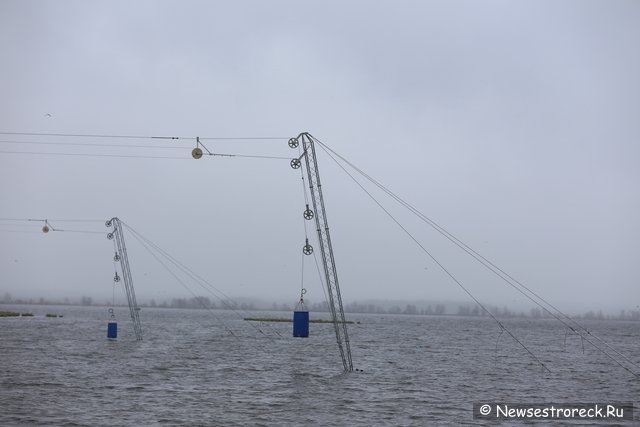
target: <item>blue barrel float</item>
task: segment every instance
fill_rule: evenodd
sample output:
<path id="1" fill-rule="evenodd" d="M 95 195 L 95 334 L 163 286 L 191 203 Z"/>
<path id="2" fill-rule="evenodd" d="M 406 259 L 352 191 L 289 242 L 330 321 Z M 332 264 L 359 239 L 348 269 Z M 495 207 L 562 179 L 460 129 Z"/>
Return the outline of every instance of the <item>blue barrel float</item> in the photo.
<path id="1" fill-rule="evenodd" d="M 117 339 L 117 323 L 114 316 L 112 307 L 109 310 L 111 317 L 108 323 L 107 335 L 108 339 L 113 340 Z"/>
<path id="2" fill-rule="evenodd" d="M 306 289 L 302 289 L 301 297 L 299 301 L 294 310 L 293 323 L 293 337 L 309 337 L 309 312 L 304 303 L 302 296 L 306 293 Z"/>

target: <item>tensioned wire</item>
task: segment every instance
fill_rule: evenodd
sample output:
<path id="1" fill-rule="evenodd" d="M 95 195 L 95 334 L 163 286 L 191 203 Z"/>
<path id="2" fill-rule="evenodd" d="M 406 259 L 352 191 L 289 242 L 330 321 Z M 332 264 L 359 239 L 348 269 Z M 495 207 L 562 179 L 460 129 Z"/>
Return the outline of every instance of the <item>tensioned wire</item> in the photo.
<path id="1" fill-rule="evenodd" d="M 130 135 L 97 134 L 82 134 L 60 133 L 47 133 L 25 132 L 0 132 L 0 135 L 31 136 L 64 137 L 104 138 L 131 139 L 156 139 L 179 140 L 184 139 L 195 140 L 198 136 L 152 136 Z M 247 137 L 198 137 L 202 140 L 232 140 L 236 141 L 247 140 L 277 140 L 288 139 L 288 136 L 263 136 L 253 137 L 249 136 Z"/>
<path id="2" fill-rule="evenodd" d="M 8 151 L 0 150 L 0 154 L 28 155 L 38 155 L 61 156 L 84 157 L 95 157 L 118 158 L 130 158 L 153 159 L 189 160 L 189 157 L 179 157 L 157 156 L 128 155 L 99 154 L 66 153 L 46 152 L 35 152 L 13 151 Z"/>
<path id="3" fill-rule="evenodd" d="M 320 286 L 322 290 L 326 304 L 329 310 L 331 307 L 327 293 L 326 285 L 320 269 L 316 251 L 312 252 L 319 279 Z M 303 168 L 301 166 L 300 168 L 302 189 L 305 203 L 305 208 L 309 206 L 309 201 L 310 195 L 308 194 L 311 190 L 307 187 L 304 176 Z M 301 282 L 301 293 L 304 286 L 304 274 L 305 258 L 306 256 L 303 251 L 301 265 L 302 263 Z M 307 221 L 304 217 L 302 218 L 304 227 L 305 239 L 308 239 Z M 301 159 L 307 153 L 303 153 L 301 145 L 298 145 L 298 151 L 299 155 L 298 159 Z M 318 246 L 322 244 L 318 239 Z"/>
<path id="4" fill-rule="evenodd" d="M 113 289 L 113 293 L 112 308 L 116 307 L 115 306 L 115 291 L 117 284 L 115 278 L 118 277 L 118 271 L 117 266 L 118 260 L 117 260 L 115 255 L 114 256 L 113 260 L 114 272 Z M 114 238 L 113 242 L 114 250 L 114 254 L 116 254 L 118 254 L 116 242 Z"/>
<path id="5" fill-rule="evenodd" d="M 203 140 L 244 142 L 259 141 L 276 141 L 286 139 L 287 137 L 260 136 L 256 137 L 196 137 L 174 136 L 152 136 L 130 135 L 95 134 L 49 133 L 22 132 L 0 132 L 0 135 L 19 136 L 31 136 L 77 138 L 135 139 L 162 140 L 174 141 L 179 140 L 199 141 Z M 185 149 L 189 147 L 145 145 L 111 144 L 99 144 L 83 142 L 34 141 L 0 140 L 0 143 L 25 145 L 30 144 L 54 146 L 99 147 L 119 148 L 180 149 Z M 88 157 L 109 157 L 163 159 L 190 159 L 191 157 L 162 156 L 148 155 L 102 154 L 31 151 L 13 151 L 1 150 L 0 154 L 29 155 L 69 156 Z M 291 160 L 287 157 L 275 156 L 208 152 L 207 155 L 213 156 L 266 159 Z"/>
<path id="6" fill-rule="evenodd" d="M 580 336 L 621 367 L 636 376 L 640 375 L 627 367 L 606 351 L 587 338 L 584 334 L 588 335 L 602 343 L 608 348 L 633 366 L 638 366 L 634 362 L 612 347 L 607 343 L 592 333 L 578 322 L 562 312 L 523 284 L 518 281 L 464 243 L 389 190 L 377 181 L 313 136 L 311 136 L 332 160 L 364 191 L 377 204 L 426 252 L 420 243 L 401 225 L 380 204 L 336 159 L 334 155 L 399 203 L 419 218 L 425 222 L 492 272 L 535 304 L 544 310 L 561 323 Z M 557 313 L 552 312 L 522 290 L 516 284 L 547 305 Z M 585 332 L 578 331 L 559 317 L 556 313 L 572 322 Z"/>
<path id="7" fill-rule="evenodd" d="M 424 222 L 425 222 L 496 275 L 550 315 L 560 322 L 572 331 L 582 337 L 583 335 L 572 327 L 564 322 L 558 315 L 568 320 L 581 329 L 587 334 L 599 341 L 632 365 L 637 366 L 634 362 L 612 347 L 607 343 L 592 333 L 585 327 L 574 319 L 564 313 L 519 281 L 467 245 L 407 202 L 402 199 L 369 175 L 364 172 L 352 163 L 315 138 L 314 139 L 325 151 L 329 151 L 339 158 L 353 169 L 364 177 L 415 215 Z M 543 304 L 554 310 L 555 314 L 546 308 Z M 526 290 L 531 296 L 524 293 L 522 289 Z M 533 298 L 537 298 L 540 302 L 534 300 Z M 598 347 L 591 343 L 595 347 L 602 351 Z"/>
<path id="8" fill-rule="evenodd" d="M 236 312 L 229 304 L 206 287 L 185 270 L 187 268 L 181 265 L 174 259 L 152 242 L 121 221 L 121 222 L 131 233 L 142 245 L 163 267 L 170 274 L 186 289 L 194 296 L 195 300 L 204 308 L 210 311 L 228 330 L 234 337 L 237 337 L 215 313 L 212 308 L 208 306 L 202 301 L 196 295 L 177 275 L 174 271 L 169 268 L 150 248 L 154 249 L 162 256 L 184 273 L 188 275 L 201 287 L 208 293 L 221 302 L 228 308 Z"/>
<path id="9" fill-rule="evenodd" d="M 131 155 L 113 154 L 100 154 L 78 153 L 43 152 L 29 151 L 10 151 L 0 150 L 0 154 L 38 155 L 65 156 L 90 157 L 124 158 L 160 159 L 181 160 L 194 160 L 190 157 L 164 156 Z M 218 153 L 205 153 L 205 155 L 213 156 L 226 157 L 251 158 L 285 160 L 291 160 L 287 157 L 255 155 L 253 155 Z"/>
<path id="10" fill-rule="evenodd" d="M 0 232 L 19 233 L 36 234 L 40 234 L 43 232 L 39 231 L 22 230 L 18 230 L 4 229 L 0 228 Z"/>
<path id="11" fill-rule="evenodd" d="M 194 137 L 160 136 L 123 135 L 101 134 L 79 134 L 57 133 L 11 132 L 0 132 L 0 135 L 35 136 L 64 137 L 105 138 L 132 139 L 136 139 L 193 140 L 197 139 L 204 140 L 227 140 L 240 141 L 263 140 L 281 140 L 288 137 Z M 7 154 L 43 155 L 64 156 L 95 157 L 132 158 L 159 159 L 169 159 L 174 160 L 191 159 L 187 157 L 161 156 L 105 154 L 77 153 L 8 151 L 2 150 L 0 153 Z M 144 145 L 106 144 L 59 142 L 25 141 L 0 141 L 0 143 L 75 146 L 102 147 L 119 148 L 135 148 L 188 149 L 188 147 L 179 147 Z M 218 153 L 204 153 L 211 156 L 267 159 L 290 160 L 288 157 L 274 156 L 251 155 Z M 301 174 L 305 201 L 308 205 L 308 199 L 306 189 L 304 183 L 304 176 Z M 318 271 L 319 269 L 317 258 L 314 253 L 314 258 Z M 305 221 L 305 239 L 308 235 Z M 326 293 L 323 286 L 322 288 L 327 300 Z M 302 283 L 305 281 L 302 277 Z"/>
<path id="12" fill-rule="evenodd" d="M 130 144 L 115 144 L 93 143 L 65 142 L 55 142 L 33 141 L 0 140 L 0 143 L 4 144 L 25 145 L 41 145 L 64 146 L 100 147 L 121 148 L 145 148 L 172 149 L 185 150 L 190 149 L 190 147 L 173 145 L 173 146 L 154 145 L 146 144 L 148 145 Z"/>
<path id="13" fill-rule="evenodd" d="M 26 218 L 28 219 L 20 218 L 0 218 L 0 221 L 5 221 L 28 222 L 43 222 L 47 221 L 54 222 L 104 222 L 104 220 L 96 219 L 41 219 Z"/>
<path id="14" fill-rule="evenodd" d="M 478 300 L 461 281 L 454 276 L 439 260 L 416 239 L 387 209 L 383 207 L 381 203 L 367 190 L 360 183 L 355 177 L 351 174 L 333 157 L 331 153 L 325 150 L 325 153 L 352 179 L 378 206 L 381 209 L 399 226 L 430 259 L 455 283 L 493 319 L 501 329 L 505 331 L 517 343 L 539 364 L 547 371 L 551 372 L 549 368 L 519 339 L 508 329 L 501 323 L 499 319 Z"/>
<path id="15" fill-rule="evenodd" d="M 142 242 L 145 242 L 145 248 L 149 250 L 146 245 L 152 248 L 177 268 L 201 286 L 206 291 L 220 301 L 225 307 L 233 312 L 240 317 L 244 315 L 251 314 L 244 310 L 235 308 L 229 304 L 229 301 L 233 301 L 230 297 L 193 271 L 157 245 L 142 235 L 130 226 L 121 220 L 122 225 L 133 234 L 135 238 Z M 271 339 L 272 338 L 259 328 L 250 322 L 250 323 L 257 331 Z M 169 268 L 157 258 L 156 259 L 166 268 Z M 280 333 L 275 329 L 274 333 L 280 337 Z M 264 321 L 258 323 L 265 325 Z"/>
<path id="16" fill-rule="evenodd" d="M 635 366 L 634 362 L 630 360 L 576 321 L 563 313 L 523 284 L 518 281 L 438 225 L 409 204 L 397 196 L 361 170 L 317 139 L 312 137 L 325 151 L 330 151 L 375 185 L 432 227 L 506 282 L 554 317 L 561 322 L 557 316 L 516 286 L 516 284 L 552 309 L 557 313 L 570 321 L 584 332 L 576 331 L 573 327 L 562 322 L 568 328 L 585 339 L 605 354 L 609 355 L 583 335 L 587 334 L 602 343 L 621 357 Z M 52 133 L 19 132 L 0 132 L 0 135 L 33 136 L 62 137 L 111 138 L 131 139 L 176 140 L 186 139 L 194 141 L 197 137 L 172 136 L 151 136 L 129 135 Z M 141 156 L 98 154 L 28 152 L 18 152 L 0 151 L 5 154 L 23 154 L 94 157 L 109 157 L 167 159 L 189 159 L 181 157 Z M 232 140 L 236 141 L 249 140 L 282 140 L 288 137 L 200 137 L 199 140 Z M 208 155 L 215 155 L 233 157 L 247 157 L 289 159 L 284 157 L 233 155 L 210 153 Z"/>
<path id="17" fill-rule="evenodd" d="M 135 232 L 129 227 L 121 221 L 121 225 L 122 224 L 128 229 L 136 240 L 145 248 L 168 273 L 175 278 L 181 286 L 189 292 L 200 305 L 211 313 L 224 327 L 230 334 L 236 338 L 238 338 L 237 336 L 227 325 L 214 311 L 211 307 L 204 303 L 178 275 L 172 270 L 155 254 L 144 240 Z"/>
<path id="18" fill-rule="evenodd" d="M 207 292 L 222 303 L 224 307 L 230 310 L 240 317 L 252 314 L 243 310 L 239 310 L 230 305 L 231 298 L 218 289 L 210 283 L 174 258 L 154 243 L 143 236 L 127 224 L 121 221 L 123 225 L 144 248 L 195 298 L 198 303 L 213 314 L 234 337 L 237 337 L 229 327 L 213 312 L 211 307 L 206 306 L 188 286 L 185 282 L 178 277 L 152 250 L 153 249 L 157 252 L 194 281 Z M 78 219 L 54 219 L 50 220 L 38 219 L 0 218 L 0 221 L 23 222 L 43 222 L 47 221 L 49 225 L 56 222 L 104 222 L 104 220 Z M 53 228 L 53 225 L 49 232 L 68 232 L 98 234 L 108 234 L 104 231 L 74 230 Z M 41 234 L 43 231 L 11 230 L 4 230 L 0 229 L 0 231 L 17 232 Z M 248 323 L 260 333 L 270 339 L 274 339 L 259 328 L 252 322 Z M 270 325 L 263 322 L 258 322 L 262 325 L 272 329 L 273 333 L 281 337 L 281 334 Z M 13 226 L 22 226 L 22 224 L 13 224 Z M 214 294 L 215 290 L 219 295 Z"/>
<path id="19" fill-rule="evenodd" d="M 59 222 L 103 222 L 103 220 L 60 220 L 38 219 L 27 219 L 5 218 L 0 218 L 0 222 L 5 221 L 11 224 L 0 224 L 1 225 L 15 227 L 30 227 L 30 224 L 21 224 L 21 222 L 41 222 L 49 225 L 51 227 L 48 232 L 63 232 L 72 233 L 95 234 L 105 234 L 107 233 L 90 230 L 86 230 L 64 229 L 53 227 L 52 223 Z M 1 231 L 33 233 L 42 233 L 42 231 L 14 230 L 8 230 L 6 229 Z"/>

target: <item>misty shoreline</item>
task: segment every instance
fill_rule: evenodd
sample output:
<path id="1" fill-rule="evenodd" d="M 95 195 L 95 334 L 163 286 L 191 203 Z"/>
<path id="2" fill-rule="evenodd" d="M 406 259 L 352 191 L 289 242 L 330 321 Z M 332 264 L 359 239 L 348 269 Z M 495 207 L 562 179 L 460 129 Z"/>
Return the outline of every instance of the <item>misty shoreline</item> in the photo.
<path id="1" fill-rule="evenodd" d="M 400 315 L 417 316 L 445 316 L 486 318 L 491 316 L 478 306 L 456 302 L 411 304 L 391 300 L 374 303 L 367 303 L 351 302 L 344 305 L 345 313 L 354 314 Z M 292 311 L 295 305 L 277 302 L 267 303 L 263 301 L 240 302 L 231 300 L 226 301 L 212 302 L 205 296 L 195 298 L 174 298 L 169 301 L 163 301 L 159 303 L 153 300 L 139 304 L 139 308 L 219 310 L 234 310 L 275 312 Z M 114 305 L 109 302 L 94 301 L 92 297 L 83 297 L 78 300 L 64 299 L 64 301 L 48 300 L 44 298 L 15 298 L 0 300 L 0 306 L 21 305 L 46 306 L 78 306 L 109 307 Z M 569 317 L 579 320 L 640 321 L 640 310 L 620 310 L 618 314 L 607 313 L 600 310 L 588 310 L 581 313 L 573 314 Z M 505 318 L 554 319 L 552 315 L 536 307 L 526 311 L 513 309 L 506 307 L 486 306 L 493 316 Z M 329 313 L 327 302 L 307 304 L 308 310 L 312 312 Z M 125 307 L 128 305 L 120 303 L 115 307 Z"/>

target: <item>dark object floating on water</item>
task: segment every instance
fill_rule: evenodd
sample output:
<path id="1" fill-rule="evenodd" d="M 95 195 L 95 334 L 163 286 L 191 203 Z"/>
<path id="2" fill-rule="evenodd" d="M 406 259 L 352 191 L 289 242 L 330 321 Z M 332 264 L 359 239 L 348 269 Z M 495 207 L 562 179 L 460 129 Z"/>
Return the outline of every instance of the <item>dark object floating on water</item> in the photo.
<path id="1" fill-rule="evenodd" d="M 16 317 L 20 316 L 20 313 L 16 312 L 6 311 L 0 311 L 0 317 Z"/>
<path id="2" fill-rule="evenodd" d="M 8 311 L 0 311 L 0 317 L 32 317 L 35 315 L 32 313 L 23 313 Z"/>
<path id="3" fill-rule="evenodd" d="M 290 318 L 281 318 L 259 317 L 248 317 L 243 319 L 246 321 L 250 321 L 273 322 L 286 322 L 290 323 L 294 321 Z M 308 323 L 333 323 L 333 320 L 315 319 L 310 319 Z M 353 321 L 345 321 L 346 324 L 353 324 Z M 341 323 L 343 322 L 338 322 Z"/>
<path id="4" fill-rule="evenodd" d="M 60 314 L 53 314 L 49 313 L 45 315 L 47 316 L 45 317 L 54 318 L 61 318 L 64 316 Z"/>

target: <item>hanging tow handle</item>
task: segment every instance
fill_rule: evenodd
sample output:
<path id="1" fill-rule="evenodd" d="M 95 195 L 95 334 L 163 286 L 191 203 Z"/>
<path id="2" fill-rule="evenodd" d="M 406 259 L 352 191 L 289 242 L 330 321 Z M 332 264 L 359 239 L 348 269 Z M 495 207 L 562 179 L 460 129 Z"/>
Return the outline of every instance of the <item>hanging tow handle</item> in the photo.
<path id="1" fill-rule="evenodd" d="M 300 308 L 304 310 L 305 308 L 304 299 L 304 295 L 305 295 L 307 291 L 305 288 L 301 288 L 300 300 L 299 301 L 296 307 L 296 311 L 299 307 Z"/>

